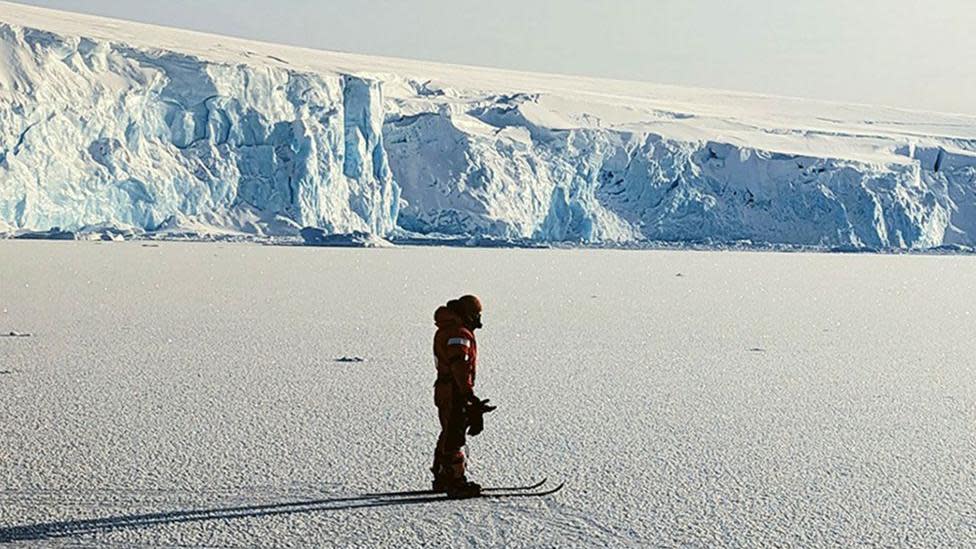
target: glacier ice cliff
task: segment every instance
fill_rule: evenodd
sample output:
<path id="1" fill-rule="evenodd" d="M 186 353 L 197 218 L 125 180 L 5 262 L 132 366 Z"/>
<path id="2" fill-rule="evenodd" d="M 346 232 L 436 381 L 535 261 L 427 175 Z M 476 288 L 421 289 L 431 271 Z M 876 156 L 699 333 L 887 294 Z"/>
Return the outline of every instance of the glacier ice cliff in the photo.
<path id="1" fill-rule="evenodd" d="M 973 209 L 976 204 L 976 154 L 939 152 L 954 163 L 935 170 L 933 164 L 908 156 L 885 163 L 770 151 L 710 140 L 674 140 L 654 133 L 585 128 L 554 130 L 539 127 L 518 114 L 519 106 L 495 105 L 489 109 L 460 114 L 431 113 L 387 122 L 388 150 L 396 179 L 408 203 L 401 212 L 399 224 L 410 231 L 455 234 L 469 233 L 547 241 L 601 242 L 660 241 L 725 242 L 747 240 L 756 242 L 834 247 L 914 248 L 976 243 Z M 470 130 L 478 122 L 489 125 L 492 131 Z"/>
<path id="2" fill-rule="evenodd" d="M 976 118 L 606 81 L 506 72 L 310 51 L 95 18 L 5 4 L 0 19 L 0 229 L 33 230 L 108 225 L 154 231 L 182 228 L 268 235 L 296 235 L 302 227 L 318 227 L 322 234 L 427 235 L 588 244 L 660 241 L 717 244 L 735 242 L 885 249 L 919 249 L 947 245 L 976 246 Z"/>
<path id="3" fill-rule="evenodd" d="M 17 227 L 34 229 L 111 223 L 153 230 L 173 220 L 202 219 L 233 227 L 237 218 L 285 217 L 296 225 L 314 225 L 341 232 L 364 230 L 383 234 L 394 228 L 400 193 L 392 178 L 383 147 L 381 85 L 352 76 L 299 73 L 273 68 L 254 70 L 244 65 L 217 64 L 174 52 L 141 50 L 121 45 L 0 24 L 3 105 L 0 111 L 0 218 Z"/>

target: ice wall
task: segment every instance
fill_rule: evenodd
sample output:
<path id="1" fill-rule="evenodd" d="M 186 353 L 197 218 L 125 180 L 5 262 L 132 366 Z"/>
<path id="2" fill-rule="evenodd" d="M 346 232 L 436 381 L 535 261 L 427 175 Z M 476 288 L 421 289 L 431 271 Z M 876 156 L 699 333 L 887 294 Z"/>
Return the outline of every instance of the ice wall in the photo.
<path id="1" fill-rule="evenodd" d="M 976 165 L 969 156 L 943 154 L 938 172 L 934 163 L 907 158 L 886 164 L 779 153 L 707 140 L 673 140 L 651 133 L 593 129 L 548 130 L 518 114 L 519 107 L 506 107 L 507 116 L 485 115 L 492 109 L 468 113 L 433 113 L 390 120 L 387 125 L 388 149 L 395 176 L 408 203 L 401 213 L 399 225 L 413 231 L 590 243 L 650 240 L 705 243 L 751 241 L 756 243 L 883 248 L 924 248 L 948 244 L 976 244 Z"/>
<path id="2" fill-rule="evenodd" d="M 976 245 L 976 140 L 919 131 L 874 132 L 871 120 L 833 134 L 809 127 L 821 117 L 795 122 L 771 119 L 761 127 L 727 115 L 703 122 L 690 114 L 642 106 L 644 98 L 548 93 L 456 87 L 383 71 L 315 70 L 245 48 L 228 53 L 208 44 L 205 55 L 56 33 L 0 22 L 0 230 L 74 229 L 92 225 L 130 226 L 149 231 L 185 228 L 274 235 L 297 234 L 300 227 L 318 227 L 325 233 L 433 235 L 580 243 L 664 241 L 716 244 L 746 240 L 754 243 L 907 249 L 953 244 Z"/>
<path id="3" fill-rule="evenodd" d="M 379 84 L 355 77 L 300 73 L 281 68 L 214 63 L 173 52 L 144 50 L 0 24 L 0 219 L 19 228 L 77 227 L 101 223 L 129 225 L 148 230 L 195 220 L 229 230 L 264 231 L 275 218 L 297 226 L 320 226 L 336 232 L 368 231 L 384 235 L 394 227 L 400 194 L 388 170 L 382 139 L 382 102 Z"/>

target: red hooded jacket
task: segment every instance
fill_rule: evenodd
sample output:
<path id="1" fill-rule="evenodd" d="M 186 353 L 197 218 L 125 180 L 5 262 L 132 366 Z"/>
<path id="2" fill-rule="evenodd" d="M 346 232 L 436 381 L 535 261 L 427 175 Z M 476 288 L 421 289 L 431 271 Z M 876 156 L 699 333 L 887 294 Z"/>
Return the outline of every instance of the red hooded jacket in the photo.
<path id="1" fill-rule="evenodd" d="M 438 375 L 437 389 L 448 386 L 449 381 L 462 397 L 472 395 L 476 377 L 477 345 L 473 332 L 464 327 L 461 318 L 445 306 L 441 306 L 435 313 L 435 323 L 438 329 L 434 337 L 433 347 Z M 447 402 L 435 394 L 438 407 Z"/>

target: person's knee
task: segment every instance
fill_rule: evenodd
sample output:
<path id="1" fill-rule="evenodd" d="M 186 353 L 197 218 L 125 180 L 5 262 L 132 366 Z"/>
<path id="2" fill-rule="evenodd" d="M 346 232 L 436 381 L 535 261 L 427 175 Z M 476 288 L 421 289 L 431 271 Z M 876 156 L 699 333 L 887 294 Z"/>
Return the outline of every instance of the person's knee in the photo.
<path id="1" fill-rule="evenodd" d="M 463 430 L 454 430 L 445 436 L 445 445 L 452 450 L 459 451 L 465 446 L 466 442 L 465 434 Z"/>

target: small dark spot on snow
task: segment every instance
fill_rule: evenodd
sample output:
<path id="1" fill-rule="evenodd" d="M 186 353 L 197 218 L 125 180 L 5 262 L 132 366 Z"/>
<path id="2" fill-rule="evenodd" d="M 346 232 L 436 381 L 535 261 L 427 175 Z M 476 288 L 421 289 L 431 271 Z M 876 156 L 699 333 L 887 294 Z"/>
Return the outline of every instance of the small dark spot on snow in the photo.
<path id="1" fill-rule="evenodd" d="M 350 357 L 344 356 L 335 359 L 335 362 L 344 363 L 360 363 L 365 362 L 365 358 L 360 357 L 356 356 Z"/>
<path id="2" fill-rule="evenodd" d="M 10 332 L 2 334 L 0 334 L 0 337 L 30 337 L 33 335 L 29 333 L 23 333 L 14 331 L 10 331 Z"/>
<path id="3" fill-rule="evenodd" d="M 766 351 L 765 349 L 757 347 L 756 347 L 749 349 L 750 352 L 763 353 L 767 352 Z"/>
<path id="4" fill-rule="evenodd" d="M 142 247 L 151 248 L 157 248 L 160 246 L 157 244 L 142 244 Z"/>
<path id="5" fill-rule="evenodd" d="M 679 272 L 675 276 L 679 278 L 686 276 L 684 274 Z"/>
<path id="6" fill-rule="evenodd" d="M 13 371 L 7 370 L 0 370 L 0 375 L 9 375 L 13 374 Z"/>

